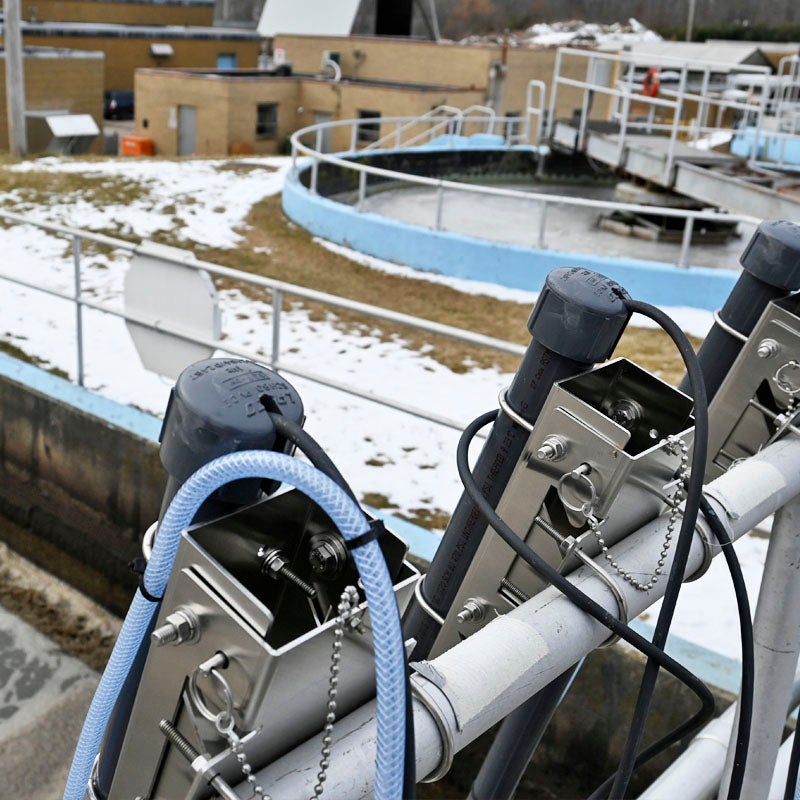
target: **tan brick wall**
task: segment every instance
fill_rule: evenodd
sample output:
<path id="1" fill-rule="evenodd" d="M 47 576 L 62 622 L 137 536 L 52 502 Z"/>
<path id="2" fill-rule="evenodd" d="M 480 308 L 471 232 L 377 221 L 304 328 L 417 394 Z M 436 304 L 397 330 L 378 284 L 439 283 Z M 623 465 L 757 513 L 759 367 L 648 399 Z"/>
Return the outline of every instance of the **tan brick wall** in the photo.
<path id="1" fill-rule="evenodd" d="M 209 80 L 182 73 L 171 74 L 161 71 L 139 70 L 136 74 L 136 106 L 135 133 L 154 139 L 156 155 L 177 155 L 178 147 L 177 110 L 179 105 L 197 106 L 197 140 L 198 154 L 227 153 L 228 125 L 228 90 L 224 81 Z"/>
<path id="2" fill-rule="evenodd" d="M 333 120 L 356 119 L 359 110 L 379 111 L 382 116 L 419 116 L 439 104 L 468 106 L 481 100 L 481 92 L 465 90 L 446 92 L 435 90 L 410 90 L 297 78 L 270 78 L 220 77 L 162 70 L 139 70 L 136 74 L 136 133 L 154 139 L 157 155 L 176 155 L 178 146 L 175 110 L 179 103 L 197 107 L 197 155 L 217 155 L 229 153 L 233 146 L 243 143 L 257 153 L 280 153 L 287 137 L 297 129 L 313 124 L 315 112 L 330 114 Z M 256 105 L 269 102 L 279 103 L 277 137 L 260 139 L 256 137 Z M 346 149 L 351 141 L 348 127 L 334 133 L 332 143 L 335 150 Z M 381 134 L 388 132 L 394 128 L 384 124 Z"/>
<path id="3" fill-rule="evenodd" d="M 193 68 L 216 68 L 217 55 L 221 53 L 236 53 L 239 68 L 253 69 L 257 67 L 259 41 L 190 40 L 155 37 L 151 39 L 85 36 L 73 37 L 34 36 L 26 34 L 23 43 L 30 46 L 68 47 L 72 49 L 100 51 L 105 52 L 105 89 L 129 90 L 134 88 L 134 71 L 139 68 L 158 67 Z M 162 42 L 172 44 L 174 56 L 164 59 L 156 59 L 150 54 L 149 47 L 152 42 Z"/>
<path id="4" fill-rule="evenodd" d="M 322 52 L 326 50 L 339 52 L 344 77 L 366 80 L 390 80 L 414 83 L 455 86 L 486 91 L 490 63 L 499 57 L 501 48 L 489 46 L 470 46 L 442 43 L 387 39 L 371 37 L 326 37 L 278 35 L 274 41 L 274 47 L 282 47 L 296 72 L 316 74 L 320 68 Z M 358 50 L 364 55 L 359 59 L 355 55 Z"/>
<path id="5" fill-rule="evenodd" d="M 95 22 L 150 25 L 172 25 L 213 26 L 214 4 L 206 6 L 185 6 L 143 2 L 108 3 L 89 0 L 33 0 L 33 2 L 22 4 L 21 12 L 23 20 L 82 22 Z"/>
<path id="6" fill-rule="evenodd" d="M 102 129 L 103 60 L 94 58 L 25 58 L 24 63 L 26 99 L 26 107 L 31 110 L 66 110 L 75 114 L 90 114 L 98 125 Z M 0 151 L 7 151 L 9 146 L 5 80 L 5 60 L 0 58 Z M 94 143 L 93 152 L 102 152 L 102 134 Z"/>

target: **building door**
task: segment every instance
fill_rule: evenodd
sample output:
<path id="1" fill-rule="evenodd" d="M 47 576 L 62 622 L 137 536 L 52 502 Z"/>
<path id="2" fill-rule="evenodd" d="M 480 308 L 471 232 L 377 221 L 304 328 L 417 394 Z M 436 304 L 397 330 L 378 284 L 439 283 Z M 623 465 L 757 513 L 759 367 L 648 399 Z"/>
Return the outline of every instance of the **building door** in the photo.
<path id="1" fill-rule="evenodd" d="M 196 151 L 196 121 L 197 111 L 196 107 L 180 105 L 178 108 L 178 155 L 193 155 Z"/>
<path id="2" fill-rule="evenodd" d="M 320 152 L 327 153 L 332 152 L 332 128 L 327 128 L 322 133 L 322 138 L 320 142 Z M 314 125 L 327 123 L 332 120 L 332 115 L 327 112 L 314 111 Z"/>

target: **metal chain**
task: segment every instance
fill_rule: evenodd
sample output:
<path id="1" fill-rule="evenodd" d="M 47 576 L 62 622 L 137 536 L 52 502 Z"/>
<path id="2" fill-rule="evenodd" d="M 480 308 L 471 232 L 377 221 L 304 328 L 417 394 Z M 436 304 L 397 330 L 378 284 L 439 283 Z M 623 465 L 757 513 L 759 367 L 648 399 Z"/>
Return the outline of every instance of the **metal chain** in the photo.
<path id="1" fill-rule="evenodd" d="M 311 799 L 318 798 L 323 794 L 325 781 L 330 763 L 333 726 L 336 718 L 337 697 L 342 645 L 346 626 L 358 604 L 358 594 L 356 588 L 348 585 L 341 594 L 337 611 L 338 615 L 335 621 L 334 634 L 331 657 L 326 720 L 323 732 L 320 766 L 320 771 L 317 776 L 318 782 L 314 788 L 314 793 Z"/>
<path id="2" fill-rule="evenodd" d="M 653 573 L 647 583 L 642 583 L 620 567 L 618 563 L 611 555 L 608 547 L 600 531 L 601 522 L 590 512 L 587 516 L 587 523 L 594 534 L 601 548 L 603 555 L 615 572 L 636 589 L 642 591 L 649 591 L 658 581 L 663 572 L 667 557 L 672 541 L 679 512 L 679 507 L 685 496 L 684 482 L 688 474 L 688 448 L 684 441 L 678 437 L 670 436 L 665 443 L 665 449 L 670 448 L 674 452 L 675 448 L 679 448 L 681 453 L 681 465 L 675 492 L 671 500 L 671 509 L 664 540 L 658 561 Z"/>
<path id="3" fill-rule="evenodd" d="M 253 773 L 252 767 L 248 761 L 241 740 L 234 730 L 233 717 L 221 712 L 217 717 L 215 723 L 218 732 L 227 739 L 230 749 L 239 765 L 242 773 L 253 792 L 252 797 L 257 797 L 263 800 L 271 800 L 270 795 L 264 792 L 263 788 L 257 784 L 257 780 Z"/>

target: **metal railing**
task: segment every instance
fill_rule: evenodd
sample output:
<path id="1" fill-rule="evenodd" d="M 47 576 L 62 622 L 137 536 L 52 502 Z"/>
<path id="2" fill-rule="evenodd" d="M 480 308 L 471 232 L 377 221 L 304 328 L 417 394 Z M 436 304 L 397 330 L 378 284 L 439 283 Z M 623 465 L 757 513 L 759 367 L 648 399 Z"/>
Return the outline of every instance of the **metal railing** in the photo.
<path id="1" fill-rule="evenodd" d="M 557 205 L 592 210 L 652 215 L 682 220 L 681 244 L 677 259 L 672 262 L 676 267 L 688 267 L 693 235 L 697 223 L 705 222 L 757 224 L 762 220 L 752 216 L 713 211 L 628 203 L 549 194 L 468 183 L 411 174 L 374 166 L 353 160 L 352 154 L 330 154 L 321 151 L 321 144 L 327 131 L 343 128 L 350 128 L 351 139 L 355 140 L 361 120 L 340 120 L 313 125 L 297 131 L 291 138 L 293 167 L 287 180 L 299 181 L 301 170 L 310 170 L 309 188 L 312 193 L 318 193 L 320 164 L 330 164 L 355 175 L 348 183 L 358 187 L 352 198 L 349 193 L 326 198 L 345 204 L 352 204 L 357 212 L 363 212 L 369 191 L 369 176 L 381 179 L 382 184 L 391 181 L 399 187 L 426 187 L 436 192 L 435 211 L 428 227 L 437 231 L 445 231 L 444 219 L 446 194 L 452 192 L 471 194 L 477 201 L 486 197 L 511 198 L 539 205 L 539 215 L 536 245 L 541 250 L 552 244 L 548 239 L 548 208 Z M 411 122 L 427 125 L 432 132 L 452 118 L 426 117 L 420 118 L 398 117 L 381 120 L 388 123 L 401 125 Z M 503 143 L 507 147 L 513 144 L 520 117 L 498 117 L 494 121 L 496 128 L 504 128 Z M 304 139 L 316 142 L 316 147 L 304 143 Z M 471 231 L 469 235 L 480 238 L 480 233 Z M 458 147 L 457 142 L 453 141 L 447 146 Z"/>
<path id="2" fill-rule="evenodd" d="M 0 272 L 0 280 L 73 303 L 75 308 L 76 356 L 76 384 L 85 385 L 84 308 L 97 311 L 191 342 L 235 356 L 266 363 L 274 369 L 422 419 L 460 431 L 465 423 L 330 378 L 281 359 L 281 318 L 286 296 L 321 304 L 330 309 L 339 309 L 459 341 L 469 345 L 521 357 L 525 351 L 524 346 L 432 321 L 269 278 L 262 277 L 198 259 L 186 260 L 159 254 L 159 259 L 206 273 L 219 280 L 233 281 L 267 291 L 271 294 L 270 352 L 242 347 L 229 339 L 215 339 L 191 335 L 166 321 L 140 314 L 135 314 L 92 299 L 82 289 L 85 260 L 82 244 L 88 242 L 133 255 L 140 245 L 97 233 L 56 224 L 39 222 L 11 212 L 0 211 L 0 220 L 9 223 L 28 225 L 70 240 L 73 272 L 73 292 L 61 290 L 37 282 Z"/>
<path id="3" fill-rule="evenodd" d="M 553 135 L 559 88 L 579 89 L 582 95 L 578 126 L 578 146 L 583 149 L 592 120 L 592 105 L 597 95 L 611 98 L 611 113 L 603 118 L 618 122 L 617 163 L 621 165 L 628 135 L 661 133 L 669 139 L 663 178 L 668 185 L 676 159 L 677 142 L 687 140 L 696 146 L 704 137 L 724 132 L 733 136 L 739 132 L 735 123 L 748 120 L 753 128 L 753 144 L 747 157 L 750 167 L 757 164 L 760 138 L 767 135 L 775 139 L 792 138 L 794 133 L 777 130 L 765 133 L 765 118 L 779 110 L 782 115 L 791 115 L 796 106 L 791 102 L 800 88 L 800 76 L 794 62 L 790 59 L 781 64 L 779 77 L 772 77 L 770 67 L 688 60 L 663 56 L 652 57 L 634 53 L 614 54 L 560 47 L 556 57 L 550 103 L 548 135 Z M 678 74 L 677 87 L 671 88 L 663 81 L 657 91 L 646 93 L 644 83 L 636 74 L 637 69 L 671 70 Z M 719 87 L 714 88 L 714 77 L 734 73 L 743 81 L 763 88 L 759 92 L 751 91 L 742 99 Z M 563 75 L 564 58 L 586 62 L 585 78 L 581 80 Z M 633 119 L 633 108 L 646 109 L 645 120 Z M 691 120 L 683 120 L 691 107 L 695 115 Z M 737 119 L 725 124 L 726 114 Z M 770 97 L 773 89 L 779 92 L 777 98 Z M 692 91 L 690 82 L 698 88 Z"/>

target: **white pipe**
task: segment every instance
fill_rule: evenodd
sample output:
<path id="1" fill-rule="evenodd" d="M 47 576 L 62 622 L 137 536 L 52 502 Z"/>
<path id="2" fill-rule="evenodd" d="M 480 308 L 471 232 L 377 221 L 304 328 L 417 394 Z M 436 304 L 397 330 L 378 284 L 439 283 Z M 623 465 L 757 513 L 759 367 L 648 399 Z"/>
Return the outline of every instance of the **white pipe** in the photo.
<path id="1" fill-rule="evenodd" d="M 419 780 L 447 765 L 447 754 L 461 749 L 609 637 L 607 629 L 583 613 L 555 589 L 550 587 L 430 662 L 422 662 L 412 680 L 417 696 L 415 703 L 417 774 Z M 734 539 L 742 537 L 760 521 L 800 494 L 800 439 L 792 438 L 775 443 L 706 486 L 706 493 Z M 352 800 L 372 797 L 375 744 L 374 702 L 337 722 L 325 790 L 327 800 Z M 313 793 L 319 757 L 319 737 L 314 738 L 258 773 L 258 781 L 275 800 L 290 800 Z M 667 522 L 663 517 L 649 523 L 610 549 L 615 559 L 633 573 L 651 571 L 658 558 Z M 570 580 L 612 613 L 617 613 L 616 599 L 591 569 L 583 568 L 571 573 Z M 643 594 L 624 582 L 617 583 L 628 603 L 631 618 L 635 617 L 663 595 L 665 581 Z M 698 534 L 694 537 L 685 574 L 691 576 L 703 567 L 706 548 Z M 719 546 L 711 545 L 711 554 L 718 554 Z"/>
<path id="2" fill-rule="evenodd" d="M 783 800 L 789 765 L 794 738 L 796 734 L 792 733 L 780 747 L 776 760 L 772 779 L 768 794 L 769 800 Z"/>
<path id="3" fill-rule="evenodd" d="M 724 769 L 729 742 L 738 707 L 734 703 L 721 715 L 713 720 L 694 738 L 689 746 L 645 792 L 639 796 L 639 800 L 662 800 L 666 798 L 680 798 L 684 800 L 705 800 L 716 796 Z M 788 762 L 788 752 L 786 756 L 787 763 L 780 766 L 783 750 L 782 745 L 776 765 L 773 783 L 781 782 L 780 800 L 782 800 Z M 800 704 L 800 671 L 796 671 L 787 713 Z M 783 769 L 782 782 L 778 773 Z M 774 793 L 771 788 L 769 796 L 773 797 Z"/>
<path id="4" fill-rule="evenodd" d="M 751 741 L 740 796 L 753 800 L 766 798 L 781 741 L 800 649 L 800 582 L 796 577 L 800 558 L 800 497 L 789 502 L 776 513 L 765 564 L 754 622 L 755 665 L 754 712 L 751 728 Z M 719 794 L 720 800 L 726 798 L 732 769 L 735 738 L 734 728 Z"/>

